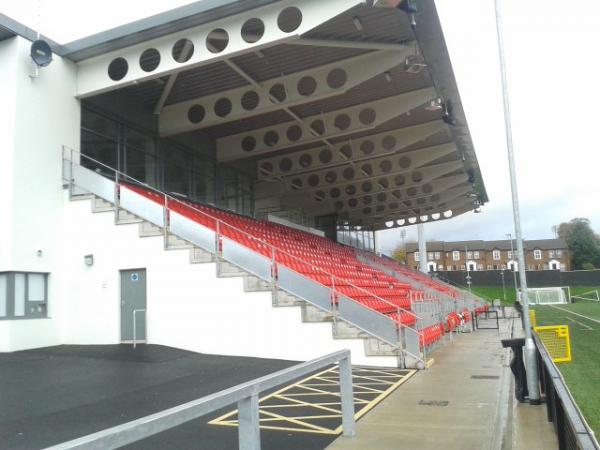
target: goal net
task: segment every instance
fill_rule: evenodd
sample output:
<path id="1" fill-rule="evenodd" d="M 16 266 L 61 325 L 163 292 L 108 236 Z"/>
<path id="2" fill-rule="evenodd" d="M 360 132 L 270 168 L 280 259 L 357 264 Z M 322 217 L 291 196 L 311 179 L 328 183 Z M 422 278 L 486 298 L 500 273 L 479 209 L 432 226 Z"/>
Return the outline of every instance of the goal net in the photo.
<path id="1" fill-rule="evenodd" d="M 527 288 L 529 304 L 545 305 L 548 304 L 565 304 L 570 302 L 570 296 L 569 287 L 546 287 L 542 288 Z M 519 290 L 519 302 L 522 298 L 522 292 Z"/>

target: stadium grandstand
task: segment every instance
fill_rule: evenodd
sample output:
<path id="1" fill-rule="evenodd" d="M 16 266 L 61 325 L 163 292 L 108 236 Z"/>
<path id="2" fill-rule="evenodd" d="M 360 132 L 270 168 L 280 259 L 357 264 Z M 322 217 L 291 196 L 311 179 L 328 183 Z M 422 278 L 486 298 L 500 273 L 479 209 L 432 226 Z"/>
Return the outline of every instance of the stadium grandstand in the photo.
<path id="1" fill-rule="evenodd" d="M 488 310 L 488 303 L 377 253 L 377 231 L 452 218 L 472 212 L 488 201 L 434 1 L 264 0 L 204 0 L 68 43 L 57 43 L 0 14 L 0 86 L 3 102 L 0 124 L 0 183 L 3 218 L 0 222 L 0 351 L 16 359 L 8 396 L 11 413 L 0 428 L 3 448 L 41 448 L 97 431 L 278 370 L 291 370 L 291 361 L 311 361 L 332 353 L 323 369 L 338 361 L 341 384 L 349 354 L 356 370 L 375 370 L 370 376 L 404 377 L 445 354 L 444 344 L 471 337 L 473 316 Z M 324 448 L 323 441 L 291 445 L 285 432 L 270 448 Z M 257 437 L 242 422 L 245 404 L 239 399 L 240 445 Z M 173 437 L 138 448 L 189 448 Z M 68 380 L 52 402 L 31 400 L 57 389 L 53 382 Z M 141 372 L 115 366 L 120 361 L 155 364 Z M 292 380 L 322 367 L 308 363 Z M 232 448 L 210 432 L 215 440 L 207 448 Z M 196 391 L 191 376 L 211 378 Z M 342 414 L 345 429 L 352 425 L 344 403 Z M 18 391 L 30 394 L 29 406 L 21 403 Z M 145 393 L 135 401 L 133 391 Z"/>

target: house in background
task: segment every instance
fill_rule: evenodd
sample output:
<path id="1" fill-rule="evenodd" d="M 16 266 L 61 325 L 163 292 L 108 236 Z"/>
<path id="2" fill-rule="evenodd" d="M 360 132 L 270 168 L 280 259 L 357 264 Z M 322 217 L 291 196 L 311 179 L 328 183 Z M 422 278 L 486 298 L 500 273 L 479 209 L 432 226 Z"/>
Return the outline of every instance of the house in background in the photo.
<path id="1" fill-rule="evenodd" d="M 516 241 L 504 240 L 485 241 L 481 240 L 473 240 L 471 241 L 455 241 L 451 242 L 441 241 L 427 242 L 427 267 L 430 272 L 445 271 L 459 271 L 506 270 L 518 270 L 518 264 L 516 254 Z M 570 270 L 569 254 L 567 245 L 562 239 L 545 239 L 541 240 L 525 240 L 524 245 L 527 270 Z M 417 270 L 422 256 L 418 253 L 418 243 L 406 243 L 406 250 L 407 264 Z"/>

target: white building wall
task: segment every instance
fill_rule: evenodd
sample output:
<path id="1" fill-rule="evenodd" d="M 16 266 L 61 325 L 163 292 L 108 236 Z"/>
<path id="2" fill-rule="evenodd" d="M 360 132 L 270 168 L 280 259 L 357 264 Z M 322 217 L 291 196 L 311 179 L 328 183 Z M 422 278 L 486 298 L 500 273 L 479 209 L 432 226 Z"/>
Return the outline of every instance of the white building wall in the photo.
<path id="1" fill-rule="evenodd" d="M 364 357 L 362 339 L 333 340 L 331 323 L 302 323 L 300 307 L 273 307 L 270 292 L 244 293 L 242 278 L 216 278 L 216 264 L 190 264 L 188 250 L 164 250 L 162 237 L 138 238 L 138 224 L 115 226 L 113 213 L 91 213 L 91 201 L 68 202 L 65 197 L 65 213 L 63 227 L 64 251 L 60 266 L 67 276 L 65 280 L 65 312 L 67 316 L 63 341 L 67 344 L 117 344 L 120 340 L 120 325 L 119 270 L 141 268 L 147 269 L 147 326 L 149 343 L 172 346 L 198 352 L 220 354 L 299 360 L 311 359 L 336 350 L 350 348 L 355 363 L 389 366 L 396 362 L 392 357 Z M 90 267 L 84 265 L 85 254 L 94 254 L 94 265 Z"/>
<path id="2" fill-rule="evenodd" d="M 17 37 L 0 43 L 0 89 L 3 105 L 0 120 L 0 176 L 2 192 L 0 236 L 0 271 L 51 272 L 49 283 L 49 296 L 54 300 L 50 305 L 50 319 L 0 321 L 0 336 L 6 336 L 0 342 L 0 351 L 17 348 L 29 348 L 60 343 L 61 286 L 57 279 L 63 243 L 58 238 L 63 204 L 61 150 L 63 144 L 78 149 L 80 137 L 80 112 L 79 103 L 74 96 L 76 88 L 76 68 L 73 63 L 56 56 L 49 66 L 40 70 L 37 78 L 31 79 L 30 41 Z"/>

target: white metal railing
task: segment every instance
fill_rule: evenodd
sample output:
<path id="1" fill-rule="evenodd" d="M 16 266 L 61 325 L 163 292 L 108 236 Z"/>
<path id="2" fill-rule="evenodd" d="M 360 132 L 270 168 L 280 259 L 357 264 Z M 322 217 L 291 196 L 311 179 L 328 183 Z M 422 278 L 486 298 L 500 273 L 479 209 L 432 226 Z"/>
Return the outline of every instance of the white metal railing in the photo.
<path id="1" fill-rule="evenodd" d="M 144 313 L 144 318 L 146 313 L 147 309 L 134 309 L 132 313 L 133 321 L 133 347 L 135 350 L 138 341 L 137 336 L 137 313 Z M 144 327 L 146 331 L 146 325 L 147 321 L 145 319 L 144 323 L 145 327 Z M 146 339 L 142 339 L 144 340 L 140 340 L 140 342 L 146 342 Z"/>
<path id="2" fill-rule="evenodd" d="M 46 450 L 82 450 L 115 449 L 141 440 L 208 414 L 236 402 L 238 410 L 238 442 L 240 450 L 261 450 L 259 414 L 259 394 L 262 392 L 339 362 L 339 374 L 343 436 L 355 436 L 355 424 L 351 358 L 349 350 L 341 350 L 307 362 L 302 363 L 203 397 L 166 410 L 66 442 L 46 448 Z"/>
<path id="3" fill-rule="evenodd" d="M 267 281 L 277 282 L 277 266 L 280 264 L 291 270 L 285 263 L 276 263 L 276 255 L 283 255 L 294 260 L 300 264 L 307 265 L 330 279 L 332 311 L 333 315 L 351 323 L 376 338 L 381 338 L 375 329 L 368 329 L 353 322 L 347 317 L 341 317 L 337 307 L 337 299 L 342 293 L 336 291 L 336 286 L 345 285 L 357 290 L 366 296 L 377 300 L 394 309 L 397 314 L 398 320 L 394 321 L 386 315 L 366 307 L 359 302 L 345 296 L 348 300 L 357 304 L 357 309 L 361 308 L 373 313 L 383 321 L 388 320 L 394 322 L 397 329 L 398 340 L 394 342 L 385 341 L 398 349 L 407 351 L 406 344 L 402 339 L 406 332 L 421 335 L 420 331 L 402 323 L 402 315 L 406 314 L 417 322 L 422 319 L 418 314 L 397 305 L 367 290 L 346 281 L 304 259 L 300 258 L 229 223 L 195 207 L 188 202 L 168 194 L 73 149 L 63 145 L 63 180 L 68 183 L 69 189 L 72 196 L 76 196 L 75 187 L 81 188 L 115 204 L 115 214 L 118 214 L 119 208 L 128 209 L 120 205 L 120 183 L 124 182 L 138 185 L 161 196 L 163 215 L 158 219 L 155 213 L 144 217 L 143 210 L 141 217 L 163 228 L 166 236 L 170 230 L 170 216 L 172 212 L 169 205 L 177 203 L 215 223 L 215 243 L 214 250 L 217 255 L 222 257 L 222 240 L 227 237 L 223 235 L 222 230 L 228 228 L 242 234 L 247 238 L 269 248 L 272 262 L 271 274 L 273 279 Z M 107 178 L 106 173 L 97 173 L 80 165 L 82 159 L 93 163 L 114 174 L 114 180 Z M 422 297 L 420 292 L 408 290 L 410 299 Z M 409 353 L 416 358 L 421 359 L 418 350 L 413 348 Z M 76 175 L 83 176 L 85 186 L 79 186 Z M 98 176 L 95 181 L 89 180 L 90 174 Z M 136 216 L 141 212 L 129 210 Z M 195 221 L 196 226 L 205 227 L 200 224 Z M 149 202 L 157 203 L 149 199 L 143 199 Z M 97 190 L 92 184 L 98 184 Z"/>

